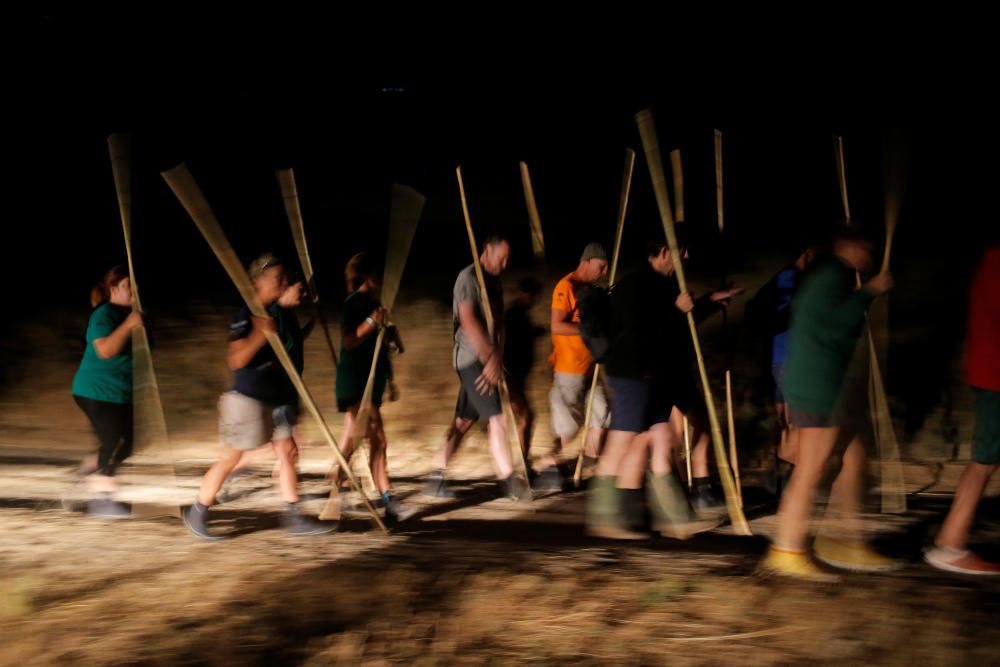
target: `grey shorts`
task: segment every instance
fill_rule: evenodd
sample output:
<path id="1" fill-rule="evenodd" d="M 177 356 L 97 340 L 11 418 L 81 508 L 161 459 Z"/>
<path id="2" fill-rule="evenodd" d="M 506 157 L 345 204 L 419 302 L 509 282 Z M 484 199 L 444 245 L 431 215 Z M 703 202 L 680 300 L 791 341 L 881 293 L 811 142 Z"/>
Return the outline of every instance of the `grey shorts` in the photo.
<path id="1" fill-rule="evenodd" d="M 272 441 L 292 438 L 293 428 L 296 422 L 296 409 L 289 405 L 275 406 L 244 395 L 232 390 L 223 394 L 219 400 L 219 422 L 220 438 L 224 444 L 242 450 L 254 449 Z"/>
<path id="2" fill-rule="evenodd" d="M 476 361 L 473 365 L 457 370 L 461 385 L 457 399 L 455 413 L 457 418 L 475 421 L 488 422 L 490 418 L 502 414 L 502 410 L 499 391 L 495 391 L 488 395 L 480 393 L 474 384 L 485 368 L 481 362 Z"/>
<path id="3" fill-rule="evenodd" d="M 790 424 L 798 428 L 824 428 L 839 427 L 840 424 L 836 414 L 827 414 L 809 413 L 796 410 L 789 406 L 788 411 Z"/>
<path id="4" fill-rule="evenodd" d="M 553 430 L 559 437 L 568 439 L 574 437 L 583 424 L 585 417 L 587 394 L 592 383 L 592 377 L 555 372 L 553 378 L 553 383 L 549 395 Z M 608 404 L 603 383 L 599 381 L 595 389 L 590 424 L 592 428 L 607 429 L 609 420 Z"/>

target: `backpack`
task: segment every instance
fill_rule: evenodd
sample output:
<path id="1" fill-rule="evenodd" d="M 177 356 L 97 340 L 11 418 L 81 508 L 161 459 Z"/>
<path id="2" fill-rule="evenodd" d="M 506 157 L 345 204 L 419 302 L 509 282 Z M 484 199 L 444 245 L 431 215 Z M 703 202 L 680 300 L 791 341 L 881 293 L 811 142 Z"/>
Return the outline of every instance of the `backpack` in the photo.
<path id="1" fill-rule="evenodd" d="M 612 340 L 612 315 L 610 293 L 610 289 L 596 285 L 586 285 L 578 291 L 576 297 L 580 320 L 579 325 L 581 337 L 593 359 L 597 363 L 603 363 L 606 359 Z"/>

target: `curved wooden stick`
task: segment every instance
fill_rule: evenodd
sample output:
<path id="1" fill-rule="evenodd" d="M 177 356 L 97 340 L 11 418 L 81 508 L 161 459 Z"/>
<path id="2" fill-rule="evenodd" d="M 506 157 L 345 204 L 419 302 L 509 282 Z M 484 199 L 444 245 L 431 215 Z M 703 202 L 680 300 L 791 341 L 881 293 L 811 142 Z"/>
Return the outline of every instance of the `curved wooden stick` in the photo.
<path id="1" fill-rule="evenodd" d="M 491 341 L 495 341 L 495 324 L 492 311 L 492 306 L 486 286 L 470 216 L 462 177 L 461 166 L 457 166 L 456 173 L 465 223 L 473 259 L 473 264 L 480 290 L 481 307 L 487 326 L 487 332 Z M 510 404 L 509 395 L 505 377 L 501 375 L 499 389 L 502 409 L 509 428 L 513 430 L 519 454 L 518 459 L 522 462 L 526 492 L 529 499 L 533 499 L 529 477 L 528 464 L 520 432 Z"/>
<path id="2" fill-rule="evenodd" d="M 687 485 L 690 492 L 693 486 L 693 480 L 691 454 L 691 444 L 689 423 L 686 415 L 682 415 L 682 424 L 687 480 Z"/>
<path id="3" fill-rule="evenodd" d="M 391 208 L 388 240 L 381 293 L 381 304 L 389 310 L 393 308 L 417 226 L 426 201 L 424 196 L 412 188 L 394 183 Z M 366 431 L 378 362 L 385 335 L 385 328 L 381 328 L 378 333 L 369 373 L 355 422 L 354 436 L 361 439 Z"/>
<path id="4" fill-rule="evenodd" d="M 625 219 L 628 205 L 635 160 L 635 151 L 631 149 L 626 149 L 625 168 L 623 176 L 622 186 L 615 240 L 609 277 L 609 287 L 614 285 L 618 263 Z M 585 450 L 591 422 L 594 396 L 596 391 L 602 369 L 602 364 L 595 364 L 590 391 L 588 396 L 582 433 L 583 443 L 577 458 L 574 475 L 574 485 L 579 487 L 582 481 L 583 465 Z"/>
<path id="5" fill-rule="evenodd" d="M 148 336 L 145 326 L 141 325 L 131 331 L 132 351 L 134 421 L 137 441 L 142 449 L 166 449 L 173 465 L 173 461 L 160 394 L 153 364 Z M 108 137 L 108 144 L 119 207 L 133 298 L 133 311 L 143 314 L 133 259 L 131 228 L 132 195 L 131 180 L 131 149 L 128 137 L 121 134 L 113 134 Z"/>
<path id="6" fill-rule="evenodd" d="M 670 152 L 674 189 L 674 203 L 675 221 L 679 223 L 685 221 L 683 173 L 680 149 L 675 149 Z"/>
<path id="7" fill-rule="evenodd" d="M 536 261 L 540 262 L 544 262 L 545 256 L 545 242 L 536 201 L 527 164 L 521 160 L 520 165 L 521 178 L 532 231 L 532 243 L 533 251 Z"/>
<path id="8" fill-rule="evenodd" d="M 161 174 L 196 225 L 237 288 L 251 312 L 255 317 L 270 317 L 258 299 L 248 275 L 241 264 L 205 198 L 186 165 L 182 164 Z M 348 478 L 354 490 L 358 492 L 372 519 L 383 532 L 389 532 L 364 493 L 343 456 L 336 441 L 308 389 L 303 382 L 281 340 L 275 332 L 267 331 L 265 337 L 300 397 L 307 410 L 317 422 L 323 435 Z M 331 499 L 338 491 L 335 485 L 331 491 Z"/>
<path id="9" fill-rule="evenodd" d="M 733 478 L 709 381 L 693 314 L 688 312 L 687 319 L 703 388 L 705 402 L 711 427 L 711 434 L 719 472 L 733 529 L 737 534 L 750 535 L 751 531 L 737 499 L 737 492 Z M 688 291 L 680 256 L 659 148 L 652 111 L 647 109 L 638 113 L 636 119 L 651 175 L 658 208 L 670 250 L 680 291 L 684 293 Z"/>
<path id="10" fill-rule="evenodd" d="M 316 315 L 319 320 L 335 369 L 338 364 L 337 352 L 329 328 L 329 324 L 320 302 L 313 269 L 304 231 L 304 227 L 293 169 L 285 169 L 276 171 L 277 179 L 281 190 L 285 209 L 291 228 L 293 239 L 303 272 L 305 281 L 310 293 Z"/>
<path id="11" fill-rule="evenodd" d="M 851 217 L 847 193 L 846 172 L 843 137 L 839 135 L 834 136 L 835 159 L 845 219 L 845 224 L 849 226 L 851 223 Z"/>
<path id="12" fill-rule="evenodd" d="M 739 506 L 743 507 L 741 482 L 739 469 L 738 452 L 736 444 L 734 409 L 731 386 L 731 368 L 727 368 L 725 373 L 726 383 L 726 393 L 725 397 L 730 451 L 730 458 Z M 723 206 L 724 202 L 723 179 L 723 142 L 722 131 L 714 130 L 715 148 L 716 198 L 717 216 L 720 238 L 724 233 L 724 221 Z M 723 310 L 723 333 L 727 349 L 727 366 L 732 366 L 732 355 L 729 347 L 728 330 L 728 310 Z M 722 289 L 726 288 L 726 272 L 725 268 L 726 248 L 723 244 L 723 254 Z"/>
<path id="13" fill-rule="evenodd" d="M 715 177 L 716 175 L 716 196 L 717 222 L 720 235 L 722 235 L 724 230 L 723 205 L 723 180 L 722 157 L 722 132 L 715 128 L 714 133 Z"/>
<path id="14" fill-rule="evenodd" d="M 906 510 L 905 480 L 900 459 L 899 447 L 890 413 L 870 319 L 866 312 L 865 329 L 869 350 L 869 405 L 874 439 L 880 463 L 881 487 L 881 512 L 886 513 L 900 513 Z M 892 240 L 898 220 L 898 188 L 886 192 L 886 245 L 882 268 L 883 273 L 888 270 Z M 846 182 L 843 137 L 835 136 L 835 155 L 837 163 L 842 203 L 847 224 L 851 224 Z M 857 285 L 861 285 L 861 274 L 856 274 Z"/>

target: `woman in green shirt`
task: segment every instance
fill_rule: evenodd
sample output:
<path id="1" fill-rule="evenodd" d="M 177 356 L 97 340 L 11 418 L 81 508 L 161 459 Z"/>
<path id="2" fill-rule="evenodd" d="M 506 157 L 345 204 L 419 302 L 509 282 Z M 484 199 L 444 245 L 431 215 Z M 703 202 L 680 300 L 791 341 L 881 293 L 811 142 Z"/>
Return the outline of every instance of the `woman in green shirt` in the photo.
<path id="1" fill-rule="evenodd" d="M 86 348 L 79 368 L 73 379 L 72 391 L 75 402 L 88 417 L 100 443 L 95 466 L 82 465 L 82 470 L 97 473 L 89 478 L 92 491 L 109 492 L 114 490 L 113 477 L 118 466 L 132 453 L 133 435 L 131 330 L 142 324 L 142 315 L 132 310 L 132 294 L 129 274 L 125 267 L 117 266 L 107 272 L 101 281 L 92 290 L 91 303 L 94 308 L 90 316 L 86 333 Z"/>
<path id="2" fill-rule="evenodd" d="M 345 302 L 341 318 L 342 343 L 336 377 L 336 395 L 338 408 L 345 416 L 342 446 L 345 458 L 349 459 L 356 447 L 355 423 L 373 360 L 378 332 L 388 325 L 388 313 L 377 297 L 382 284 L 382 268 L 367 254 L 363 252 L 355 255 L 350 259 L 345 270 L 346 287 L 349 294 Z M 386 518 L 391 522 L 401 519 L 402 508 L 390 496 L 390 485 L 386 456 L 387 443 L 380 409 L 386 387 L 392 377 L 388 352 L 389 344 L 396 335 L 391 328 L 384 338 L 375 372 L 368 421 L 364 432 L 370 444 L 370 462 L 372 478 L 385 506 Z"/>

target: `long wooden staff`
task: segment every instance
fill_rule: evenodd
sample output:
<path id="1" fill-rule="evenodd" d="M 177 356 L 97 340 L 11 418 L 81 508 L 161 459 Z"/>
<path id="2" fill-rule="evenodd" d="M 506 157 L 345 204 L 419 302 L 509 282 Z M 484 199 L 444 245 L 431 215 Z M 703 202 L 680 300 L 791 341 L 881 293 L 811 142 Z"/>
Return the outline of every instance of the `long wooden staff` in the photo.
<path id="1" fill-rule="evenodd" d="M 652 111 L 647 109 L 638 113 L 636 119 L 650 172 L 662 223 L 672 257 L 676 279 L 682 294 L 688 291 L 677 241 L 673 217 L 662 164 Z M 688 312 L 687 319 L 703 388 L 705 401 L 712 432 L 712 439 L 729 514 L 734 530 L 737 534 L 750 535 L 751 531 L 737 499 L 737 494 L 728 459 L 700 345 L 693 314 Z"/>
<path id="2" fill-rule="evenodd" d="M 465 223 L 473 259 L 473 263 L 480 289 L 481 308 L 487 325 L 487 332 L 491 341 L 495 340 L 495 324 L 493 316 L 492 307 L 481 266 L 475 237 L 470 216 L 462 177 L 461 166 L 457 166 L 456 173 Z M 521 438 L 511 406 L 505 378 L 501 375 L 499 387 L 502 409 L 509 429 L 513 429 L 519 454 L 517 458 L 522 462 L 526 493 L 529 499 L 534 498 L 530 486 L 527 458 Z"/>
<path id="3" fill-rule="evenodd" d="M 161 174 L 203 235 L 243 298 L 254 317 L 270 317 L 258 299 L 252 284 L 205 198 L 186 165 L 182 164 Z M 358 492 L 373 521 L 387 534 L 387 529 L 361 489 L 342 454 L 336 441 L 309 391 L 302 380 L 277 333 L 266 330 L 265 337 L 295 388 L 306 408 L 320 426 L 320 430 L 346 474 L 354 490 Z M 331 495 L 338 494 L 335 486 L 331 491 Z M 325 517 L 331 516 L 324 512 Z"/>
<path id="4" fill-rule="evenodd" d="M 426 201 L 424 196 L 411 187 L 394 184 L 393 189 L 388 240 L 381 293 L 381 304 L 390 311 L 394 305 L 405 266 L 420 217 Z M 377 366 L 386 331 L 384 327 L 378 332 L 372 361 L 364 392 L 355 422 L 355 437 L 362 437 L 367 427 L 368 413 L 370 409 Z"/>
<path id="5" fill-rule="evenodd" d="M 148 334 L 143 324 L 131 330 L 131 341 L 133 379 L 134 437 L 140 450 L 164 451 L 170 460 L 171 476 L 175 475 L 174 460 L 167 431 L 162 403 L 152 359 Z M 122 225 L 133 300 L 133 312 L 143 313 L 133 258 L 131 229 L 132 209 L 131 164 L 131 145 L 128 135 L 112 134 L 107 138 Z M 179 508 L 172 508 L 171 515 L 180 515 Z"/>
<path id="6" fill-rule="evenodd" d="M 539 214 L 528 166 L 525 162 L 521 161 L 520 166 L 521 179 L 532 232 L 532 247 L 535 258 L 538 263 L 544 262 L 545 256 L 545 243 Z"/>
<path id="7" fill-rule="evenodd" d="M 724 309 L 723 314 L 723 332 L 726 348 L 726 359 L 727 367 L 725 372 L 727 425 L 730 449 L 730 457 L 739 505 L 743 506 L 741 483 L 736 436 L 732 391 L 731 370 L 733 365 L 731 347 L 728 331 L 728 309 Z M 728 249 L 725 243 L 723 204 L 723 139 L 722 132 L 716 128 L 714 132 L 716 188 L 716 207 L 718 224 L 723 253 L 722 288 L 726 288 L 726 264 Z"/>
<path id="8" fill-rule="evenodd" d="M 631 149 L 626 149 L 625 163 L 616 229 L 615 241 L 609 275 L 609 287 L 614 285 L 616 276 L 624 225 L 630 193 L 635 160 L 635 151 Z M 576 463 L 574 475 L 574 485 L 579 487 L 582 481 L 583 465 L 586 444 L 589 433 L 592 415 L 594 395 L 597 389 L 602 368 L 602 364 L 595 364 L 593 376 L 586 406 L 584 423 L 582 431 L 582 445 Z"/>
<path id="9" fill-rule="evenodd" d="M 313 304 L 315 314 L 320 324 L 335 367 L 339 364 L 337 354 L 333 340 L 329 330 L 329 324 L 320 302 L 313 269 L 306 239 L 294 173 L 292 169 L 284 169 L 276 172 L 286 212 L 291 228 L 293 239 L 303 272 L 305 281 Z"/>
<path id="10" fill-rule="evenodd" d="M 869 396 L 873 433 L 880 462 L 881 484 L 881 512 L 886 513 L 900 513 L 906 510 L 905 483 L 899 455 L 899 448 L 890 413 L 870 319 L 866 313 L 865 333 L 869 349 Z M 882 266 L 882 272 L 888 271 L 890 253 L 898 218 L 901 191 L 891 179 L 887 179 L 886 204 L 886 244 Z M 851 224 L 846 178 L 846 168 L 843 137 L 835 136 L 835 154 L 843 208 L 847 225 Z M 860 273 L 857 278 L 860 286 Z"/>

